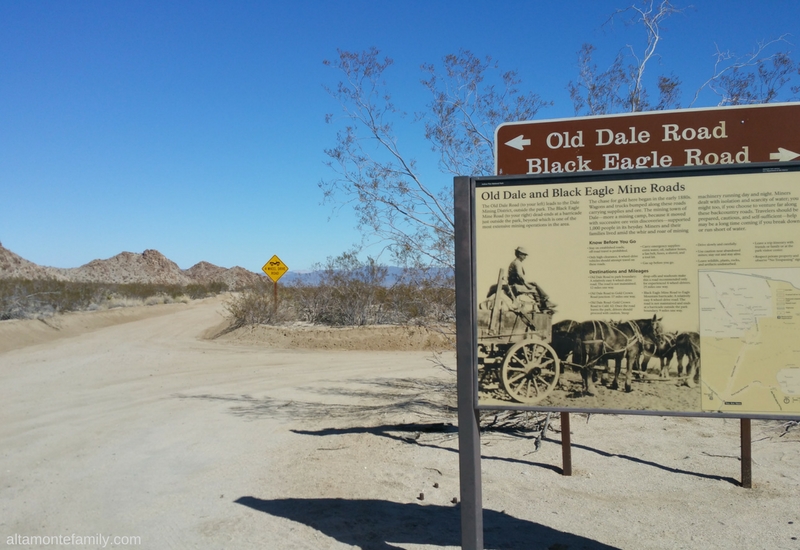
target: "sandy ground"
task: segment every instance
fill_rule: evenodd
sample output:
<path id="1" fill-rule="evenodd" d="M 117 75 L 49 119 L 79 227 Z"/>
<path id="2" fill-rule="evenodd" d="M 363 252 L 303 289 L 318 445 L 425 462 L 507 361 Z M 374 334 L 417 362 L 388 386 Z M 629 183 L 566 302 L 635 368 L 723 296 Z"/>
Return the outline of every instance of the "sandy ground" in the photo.
<path id="1" fill-rule="evenodd" d="M 253 331 L 208 340 L 223 321 L 220 299 L 71 316 L 44 322 L 0 322 L 0 547 L 23 537 L 140 536 L 139 548 L 198 549 L 454 548 L 460 546 L 459 530 L 457 437 L 454 429 L 424 430 L 422 425 L 455 421 L 445 406 L 453 399 L 454 376 L 435 364 L 430 351 L 359 351 L 341 343 L 328 349 L 282 349 Z M 800 548 L 800 434 L 775 422 L 753 422 L 754 489 L 740 488 L 738 421 L 610 415 L 572 415 L 573 477 L 562 476 L 558 423 L 537 453 L 530 438 L 488 433 L 482 439 L 483 498 L 486 548 L 550 549 Z M 329 337 L 343 341 L 349 337 L 342 331 Z M 443 355 L 445 363 L 454 365 L 452 354 Z M 75 546 L 99 549 L 100 543 Z"/>

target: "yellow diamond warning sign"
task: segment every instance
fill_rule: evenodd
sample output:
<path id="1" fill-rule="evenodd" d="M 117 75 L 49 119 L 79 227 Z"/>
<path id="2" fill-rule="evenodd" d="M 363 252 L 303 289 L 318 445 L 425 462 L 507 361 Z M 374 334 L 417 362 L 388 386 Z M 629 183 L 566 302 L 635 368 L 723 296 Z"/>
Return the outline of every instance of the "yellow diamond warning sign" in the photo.
<path id="1" fill-rule="evenodd" d="M 261 268 L 265 273 L 273 282 L 277 282 L 288 270 L 288 268 L 280 259 L 277 255 L 273 255 L 272 258 Z"/>

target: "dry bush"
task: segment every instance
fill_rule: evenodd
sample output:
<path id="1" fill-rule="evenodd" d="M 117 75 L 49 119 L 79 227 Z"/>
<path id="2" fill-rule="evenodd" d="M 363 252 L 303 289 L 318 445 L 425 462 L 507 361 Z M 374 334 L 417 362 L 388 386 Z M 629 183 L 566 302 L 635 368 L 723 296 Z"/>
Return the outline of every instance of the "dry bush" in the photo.
<path id="1" fill-rule="evenodd" d="M 176 296 L 160 293 L 153 296 L 147 297 L 144 301 L 144 305 L 150 306 L 151 305 L 157 305 L 175 303 L 187 303 L 190 301 L 189 297 L 184 294 L 174 295 Z"/>
<path id="2" fill-rule="evenodd" d="M 140 298 L 134 298 L 112 295 L 107 297 L 106 301 L 98 304 L 93 304 L 89 306 L 88 310 L 104 310 L 127 307 L 135 307 L 144 305 L 144 301 Z"/>
<path id="3" fill-rule="evenodd" d="M 72 311 L 86 311 L 136 305 L 160 303 L 185 302 L 192 298 L 199 298 L 217 294 L 227 289 L 224 283 L 214 283 L 207 285 L 164 285 L 139 283 L 123 284 L 88 283 L 50 280 L 2 279 L 0 283 L 0 320 L 13 319 L 39 318 Z"/>
<path id="4" fill-rule="evenodd" d="M 384 324 L 389 322 L 390 314 L 386 307 L 386 290 L 383 286 L 388 272 L 387 268 L 379 265 L 371 257 L 365 262 L 359 261 L 354 253 L 349 252 L 328 261 L 322 273 L 320 287 L 330 297 L 326 302 L 327 306 L 322 312 L 317 322 L 328 325 L 357 326 L 372 324 Z"/>
<path id="5" fill-rule="evenodd" d="M 13 319 L 40 318 L 50 316 L 59 312 L 89 309 L 91 305 L 104 301 L 108 295 L 108 291 L 98 285 L 87 283 L 71 283 L 62 281 L 44 280 L 6 279 L 0 281 L 0 320 Z"/>
<path id="6" fill-rule="evenodd" d="M 410 324 L 425 326 L 448 324 L 454 322 L 455 296 L 452 277 L 435 271 L 406 270 L 400 280 L 391 285 L 388 284 L 388 269 L 370 258 L 366 262 L 359 261 L 354 253 L 347 253 L 329 260 L 321 271 L 317 284 L 297 283 L 281 288 L 279 304 L 276 308 L 272 301 L 271 286 L 267 285 L 237 295 L 228 306 L 232 327 L 238 327 L 253 324 L 273 324 L 290 321 L 298 321 L 333 326 L 355 326 L 389 324 Z"/>
<path id="7" fill-rule="evenodd" d="M 231 319 L 230 329 L 239 328 L 243 326 L 263 324 L 275 324 L 285 319 L 275 301 L 272 292 L 267 292 L 266 285 L 261 288 L 251 288 L 233 296 L 225 305 L 230 321 Z"/>
<path id="8" fill-rule="evenodd" d="M 451 273 L 438 270 L 423 270 L 406 270 L 400 281 L 390 288 L 389 297 L 392 301 L 394 309 L 398 311 L 405 323 L 414 324 L 425 326 L 432 324 L 450 324 L 455 322 L 455 291 L 454 280 Z"/>

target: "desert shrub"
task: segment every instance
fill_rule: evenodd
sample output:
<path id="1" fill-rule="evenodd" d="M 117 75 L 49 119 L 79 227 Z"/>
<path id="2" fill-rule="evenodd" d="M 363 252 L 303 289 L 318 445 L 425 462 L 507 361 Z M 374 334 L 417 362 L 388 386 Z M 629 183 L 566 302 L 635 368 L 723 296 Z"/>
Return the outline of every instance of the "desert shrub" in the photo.
<path id="1" fill-rule="evenodd" d="M 176 303 L 188 303 L 191 299 L 185 294 L 176 294 L 176 295 L 160 293 L 143 299 L 143 304 L 149 306 Z"/>
<path id="2" fill-rule="evenodd" d="M 149 303 L 166 303 L 214 295 L 226 290 L 227 286 L 219 282 L 206 285 L 163 285 L 138 283 L 114 284 L 61 281 L 49 279 L 34 280 L 20 279 L 0 279 L 0 320 L 44 317 L 58 313 L 93 310 Z"/>
<path id="3" fill-rule="evenodd" d="M 419 270 L 406 270 L 401 278 L 390 290 L 389 296 L 392 301 L 392 307 L 405 322 L 424 325 L 431 323 L 451 323 L 455 321 L 455 295 L 454 280 L 451 273 L 439 270 Z"/>
<path id="4" fill-rule="evenodd" d="M 228 285 L 222 282 L 212 282 L 207 284 L 190 284 L 183 287 L 183 293 L 191 299 L 199 299 L 220 294 L 221 293 L 228 291 Z"/>
<path id="5" fill-rule="evenodd" d="M 407 324 L 424 325 L 450 323 L 454 320 L 455 298 L 452 274 L 438 270 L 405 270 L 401 278 L 389 284 L 388 269 L 370 258 L 361 262 L 354 253 L 346 253 L 334 258 L 330 258 L 318 270 L 319 274 L 314 284 L 300 282 L 281 287 L 277 311 L 272 302 L 272 287 L 269 283 L 262 288 L 240 293 L 231 303 L 229 309 L 232 325 L 239 326 L 250 324 L 298 321 L 335 326 L 355 326 L 371 324 Z"/>
<path id="6" fill-rule="evenodd" d="M 0 281 L 0 320 L 32 318 L 47 316 L 64 311 L 75 311 L 89 309 L 92 304 L 103 301 L 110 291 L 95 283 L 72 283 L 64 281 L 47 280 L 5 279 Z"/>
<path id="7" fill-rule="evenodd" d="M 89 310 L 103 310 L 139 306 L 144 305 L 143 300 L 136 298 L 125 297 L 117 295 L 109 295 L 106 299 L 106 301 L 101 304 L 92 304 L 89 308 Z"/>
<path id="8" fill-rule="evenodd" d="M 378 265 L 374 259 L 370 258 L 365 262 L 359 261 L 355 253 L 349 252 L 328 260 L 321 274 L 320 288 L 327 295 L 326 306 L 316 321 L 329 325 L 348 325 L 383 324 L 391 320 L 392 313 L 387 307 L 387 290 L 384 286 L 388 271 L 386 267 Z"/>
<path id="9" fill-rule="evenodd" d="M 326 312 L 330 309 L 330 305 L 332 298 L 326 287 L 301 283 L 297 283 L 291 286 L 291 301 L 297 320 L 312 323 L 319 323 L 327 316 Z"/>
<path id="10" fill-rule="evenodd" d="M 248 325 L 269 324 L 275 324 L 281 319 L 285 319 L 274 299 L 272 291 L 267 291 L 267 284 L 260 288 L 250 288 L 232 297 L 225 305 L 231 323 L 230 328 L 237 328 Z"/>
<path id="11" fill-rule="evenodd" d="M 115 294 L 123 297 L 132 298 L 137 298 L 144 301 L 155 296 L 163 295 L 175 298 L 184 293 L 184 286 L 180 285 L 162 284 L 136 282 L 114 285 L 110 285 L 113 289 Z"/>
<path id="12" fill-rule="evenodd" d="M 308 322 L 336 326 L 356 326 L 370 324 L 383 324 L 396 321 L 388 296 L 389 292 L 385 284 L 388 270 L 370 258 L 365 262 L 360 262 L 355 253 L 349 252 L 334 258 L 329 258 L 320 270 L 317 284 L 297 283 L 288 288 L 287 298 L 288 303 L 283 310 L 292 312 L 296 319 Z"/>

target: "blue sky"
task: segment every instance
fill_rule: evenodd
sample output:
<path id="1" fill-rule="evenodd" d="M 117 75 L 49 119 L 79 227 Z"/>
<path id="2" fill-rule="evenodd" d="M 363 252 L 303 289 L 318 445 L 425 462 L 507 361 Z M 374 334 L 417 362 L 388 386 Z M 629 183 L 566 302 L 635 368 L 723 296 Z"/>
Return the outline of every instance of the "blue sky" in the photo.
<path id="1" fill-rule="evenodd" d="M 203 260 L 225 267 L 241 266 L 256 272 L 275 253 L 293 270 L 303 270 L 341 253 L 360 240 L 352 213 L 323 203 L 318 182 L 333 175 L 325 165 L 324 149 L 333 145 L 338 123 L 326 124 L 324 115 L 341 110 L 322 86 L 334 86 L 340 75 L 322 64 L 340 49 L 359 51 L 375 46 L 395 61 L 386 76 L 397 105 L 410 113 L 423 110 L 428 99 L 420 83 L 422 63 L 438 63 L 444 55 L 466 48 L 480 56 L 491 55 L 503 68 L 518 70 L 524 86 L 556 104 L 540 112 L 539 118 L 562 118 L 574 114 L 566 86 L 576 75 L 576 53 L 585 41 L 598 46 L 597 65 L 607 65 L 626 43 L 641 49 L 641 30 L 621 24 L 603 25 L 626 1 L 593 0 L 535 1 L 264 1 L 0 1 L 0 243 L 38 265 L 74 267 L 124 251 L 158 250 L 185 269 Z M 712 71 L 716 47 L 744 55 L 759 42 L 788 33 L 790 43 L 800 42 L 800 3 L 795 0 L 700 0 L 667 21 L 659 64 L 650 74 L 675 73 L 684 81 L 683 106 Z M 437 172 L 420 125 L 410 119 L 400 132 L 402 149 L 421 162 L 425 177 L 435 185 L 452 186 L 451 176 Z M 706 95 L 698 106 L 715 105 L 715 98 Z M 379 246 L 365 252 L 379 254 Z"/>

